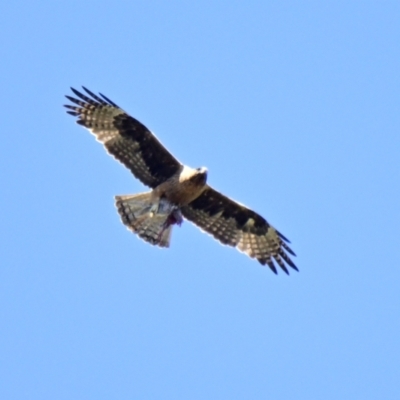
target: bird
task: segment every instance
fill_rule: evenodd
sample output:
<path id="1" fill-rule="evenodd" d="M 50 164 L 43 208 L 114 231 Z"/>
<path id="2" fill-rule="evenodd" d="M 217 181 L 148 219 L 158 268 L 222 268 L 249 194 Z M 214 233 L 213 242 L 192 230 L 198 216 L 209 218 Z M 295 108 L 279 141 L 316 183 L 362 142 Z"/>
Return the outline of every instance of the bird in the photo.
<path id="1" fill-rule="evenodd" d="M 174 225 L 180 226 L 184 220 L 188 220 L 223 244 L 234 247 L 256 260 L 262 265 L 266 265 L 277 275 L 277 265 L 288 275 L 290 267 L 298 272 L 297 267 L 288 255 L 296 256 L 287 243 L 291 242 L 259 214 L 242 204 L 237 202 L 207 184 L 208 169 L 204 167 L 192 168 L 179 162 L 161 143 L 157 137 L 144 125 L 102 94 L 97 95 L 83 86 L 83 93 L 71 87 L 74 96 L 65 95 L 72 104 L 64 105 L 70 115 L 77 117 L 76 122 L 89 130 L 99 142 L 103 144 L 107 152 L 131 171 L 133 175 L 152 190 L 137 194 L 115 196 L 115 204 L 123 224 L 140 238 L 153 245 L 166 248 L 170 246 L 172 229 Z"/>

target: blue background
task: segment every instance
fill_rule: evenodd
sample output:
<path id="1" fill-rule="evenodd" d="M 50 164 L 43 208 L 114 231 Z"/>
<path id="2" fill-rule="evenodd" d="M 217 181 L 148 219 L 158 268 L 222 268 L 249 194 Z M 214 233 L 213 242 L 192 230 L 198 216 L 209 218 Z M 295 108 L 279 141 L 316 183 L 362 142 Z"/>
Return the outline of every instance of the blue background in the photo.
<path id="1" fill-rule="evenodd" d="M 396 1 L 212 1 L 79 1 L 2 2 L 0 8 L 1 137 L 0 399 L 400 399 L 400 276 L 399 261 L 400 187 L 400 78 L 400 3 Z M 260 213 L 291 240 L 300 272 L 276 275 L 232 248 L 224 247 L 187 222 L 174 230 L 170 250 L 157 249 L 135 238 L 120 222 L 113 204 L 113 195 L 142 192 L 145 188 L 62 110 L 71 85 L 102 92 L 148 126 L 181 161 L 192 166 L 208 166 L 210 184 Z"/>

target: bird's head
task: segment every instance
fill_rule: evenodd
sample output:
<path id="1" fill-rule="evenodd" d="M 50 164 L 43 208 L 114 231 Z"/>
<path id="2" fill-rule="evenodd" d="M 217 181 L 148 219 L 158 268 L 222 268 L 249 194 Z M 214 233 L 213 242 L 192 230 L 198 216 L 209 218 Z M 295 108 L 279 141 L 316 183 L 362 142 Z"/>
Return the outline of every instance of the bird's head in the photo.
<path id="1" fill-rule="evenodd" d="M 203 185 L 206 183 L 207 179 L 208 170 L 204 167 L 200 167 L 195 170 L 196 171 L 192 179 L 198 184 L 202 184 Z"/>

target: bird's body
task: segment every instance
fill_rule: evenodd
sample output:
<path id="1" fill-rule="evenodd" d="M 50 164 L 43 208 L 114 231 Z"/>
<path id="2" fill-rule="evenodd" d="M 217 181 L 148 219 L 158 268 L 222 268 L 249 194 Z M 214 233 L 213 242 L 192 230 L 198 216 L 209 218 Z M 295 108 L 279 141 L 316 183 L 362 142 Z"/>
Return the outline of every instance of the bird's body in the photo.
<path id="1" fill-rule="evenodd" d="M 183 165 L 173 176 L 153 189 L 153 194 L 155 198 L 164 198 L 174 204 L 181 206 L 189 204 L 190 202 L 199 197 L 206 186 L 207 175 L 207 171 L 204 167 L 195 169 Z"/>
<path id="2" fill-rule="evenodd" d="M 163 247 L 169 247 L 173 225 L 181 225 L 184 218 L 189 220 L 224 244 L 232 246 L 258 260 L 263 265 L 267 264 L 276 274 L 273 258 L 283 270 L 288 273 L 287 265 L 297 270 L 296 266 L 286 253 L 294 254 L 287 244 L 288 240 L 268 223 L 262 216 L 218 192 L 207 184 L 207 169 L 203 167 L 194 169 L 180 163 L 158 140 L 144 125 L 132 117 L 103 95 L 98 96 L 84 88 L 89 97 L 72 89 L 77 98 L 66 96 L 74 105 L 66 105 L 71 115 L 79 117 L 77 122 L 90 130 L 105 147 L 108 152 L 130 169 L 133 174 L 152 190 L 148 192 L 135 195 L 116 196 L 116 206 L 122 221 L 130 230 L 149 243 Z"/>

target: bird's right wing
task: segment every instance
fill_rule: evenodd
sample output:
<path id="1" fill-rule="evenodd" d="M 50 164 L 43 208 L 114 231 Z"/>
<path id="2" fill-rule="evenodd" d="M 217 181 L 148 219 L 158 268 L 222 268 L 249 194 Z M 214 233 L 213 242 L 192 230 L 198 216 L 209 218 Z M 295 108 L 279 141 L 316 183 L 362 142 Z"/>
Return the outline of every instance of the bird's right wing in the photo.
<path id="1" fill-rule="evenodd" d="M 68 113 L 78 118 L 77 123 L 87 128 L 95 135 L 96 139 L 104 145 L 107 151 L 128 168 L 134 175 L 146 185 L 153 188 L 166 180 L 176 173 L 181 167 L 180 163 L 143 124 L 129 115 L 106 97 L 100 94 L 101 98 L 83 87 L 88 96 L 81 93 L 71 87 L 73 92 L 78 98 L 66 96 L 74 105 L 64 105 L 69 109 Z"/>

